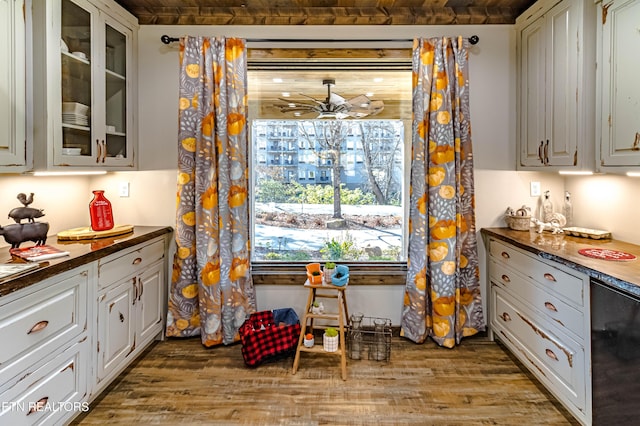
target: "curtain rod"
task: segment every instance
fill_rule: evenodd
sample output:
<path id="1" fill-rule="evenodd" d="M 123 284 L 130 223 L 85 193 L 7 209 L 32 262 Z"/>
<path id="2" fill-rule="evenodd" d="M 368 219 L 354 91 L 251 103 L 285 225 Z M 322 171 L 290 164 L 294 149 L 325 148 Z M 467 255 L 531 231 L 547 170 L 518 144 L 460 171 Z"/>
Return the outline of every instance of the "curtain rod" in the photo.
<path id="1" fill-rule="evenodd" d="M 336 39 L 247 39 L 247 42 L 273 42 L 271 43 L 284 42 L 288 43 L 295 42 L 305 43 L 312 42 L 412 42 L 414 39 L 374 39 L 358 40 Z M 179 41 L 179 38 L 171 37 L 167 35 L 161 36 L 161 40 L 164 44 L 168 44 Z M 474 45 L 479 42 L 479 37 L 476 35 L 471 35 L 469 39 L 470 44 Z"/>

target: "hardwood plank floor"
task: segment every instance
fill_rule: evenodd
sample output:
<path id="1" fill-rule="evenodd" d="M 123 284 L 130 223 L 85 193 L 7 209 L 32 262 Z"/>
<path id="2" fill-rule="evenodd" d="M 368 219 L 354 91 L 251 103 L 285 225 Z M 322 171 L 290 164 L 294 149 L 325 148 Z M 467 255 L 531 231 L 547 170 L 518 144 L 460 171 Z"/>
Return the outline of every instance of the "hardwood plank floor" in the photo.
<path id="1" fill-rule="evenodd" d="M 348 360 L 348 379 L 344 382 L 340 376 L 339 357 L 303 353 L 298 373 L 291 375 L 292 356 L 250 369 L 244 366 L 240 344 L 205 349 L 198 338 L 157 342 L 118 378 L 91 406 L 90 411 L 75 419 L 73 424 L 242 425 L 560 425 L 578 424 L 562 406 L 502 347 L 482 336 L 464 339 L 462 345 L 452 350 L 438 347 L 431 341 L 418 345 L 398 336 L 393 338 L 390 363 L 365 360 Z"/>

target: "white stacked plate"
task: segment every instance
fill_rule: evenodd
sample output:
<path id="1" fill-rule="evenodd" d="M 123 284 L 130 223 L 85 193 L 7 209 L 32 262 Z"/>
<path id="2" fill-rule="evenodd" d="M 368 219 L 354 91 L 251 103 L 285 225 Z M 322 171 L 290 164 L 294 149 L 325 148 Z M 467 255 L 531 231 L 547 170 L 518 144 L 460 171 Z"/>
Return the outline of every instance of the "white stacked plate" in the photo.
<path id="1" fill-rule="evenodd" d="M 89 117 L 85 115 L 75 114 L 63 113 L 62 115 L 62 119 L 63 123 L 68 124 L 83 126 L 88 126 L 89 124 Z"/>

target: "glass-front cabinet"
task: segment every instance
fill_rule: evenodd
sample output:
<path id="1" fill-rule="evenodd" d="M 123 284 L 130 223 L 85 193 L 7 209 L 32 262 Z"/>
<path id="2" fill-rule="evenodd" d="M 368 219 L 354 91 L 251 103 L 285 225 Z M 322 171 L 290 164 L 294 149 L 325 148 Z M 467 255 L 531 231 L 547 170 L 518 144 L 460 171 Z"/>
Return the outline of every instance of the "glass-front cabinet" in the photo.
<path id="1" fill-rule="evenodd" d="M 35 62 L 41 56 L 44 60 L 41 78 L 35 77 L 34 86 L 36 109 L 34 126 L 36 151 L 34 155 L 36 168 L 56 169 L 73 166 L 123 170 L 136 168 L 135 156 L 136 136 L 134 116 L 134 94 L 135 58 L 133 54 L 136 41 L 137 21 L 113 2 L 73 0 L 36 1 L 34 8 L 34 22 L 42 23 L 43 36 L 34 42 Z"/>
<path id="2" fill-rule="evenodd" d="M 26 41 L 26 17 L 23 12 L 24 0 L 5 0 L 0 2 L 0 172 L 17 172 L 26 170 L 29 166 L 30 156 L 26 151 L 28 135 L 26 123 L 27 116 L 26 105 Z"/>

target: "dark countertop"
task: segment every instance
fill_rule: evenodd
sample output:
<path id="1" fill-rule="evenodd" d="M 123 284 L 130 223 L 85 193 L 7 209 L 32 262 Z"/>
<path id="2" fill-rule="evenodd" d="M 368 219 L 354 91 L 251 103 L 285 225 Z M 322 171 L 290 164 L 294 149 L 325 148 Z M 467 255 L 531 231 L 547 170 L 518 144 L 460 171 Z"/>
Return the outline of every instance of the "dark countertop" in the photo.
<path id="1" fill-rule="evenodd" d="M 507 228 L 482 228 L 481 233 L 485 236 L 489 236 L 505 241 L 542 258 L 558 262 L 599 280 L 613 288 L 618 289 L 637 298 L 640 298 L 640 246 L 633 244 L 613 239 L 602 239 L 598 240 L 558 234 L 554 235 L 548 232 L 538 233 L 533 230 L 527 231 L 518 231 Z M 638 258 L 628 261 L 612 261 L 592 258 L 581 255 L 578 251 L 584 248 L 600 248 L 620 251 L 633 254 Z"/>
<path id="2" fill-rule="evenodd" d="M 80 241 L 57 241 L 57 236 L 48 236 L 47 244 L 69 252 L 71 255 L 42 261 L 39 267 L 22 274 L 0 278 L 0 297 L 4 296 L 61 273 L 92 262 L 111 254 L 157 237 L 171 233 L 173 229 L 169 227 L 135 226 L 133 232 L 122 236 Z M 24 261 L 13 259 L 9 252 L 9 246 L 0 248 L 0 265 L 14 262 L 18 263 Z M 28 242 L 22 245 L 27 246 L 34 243 Z"/>

